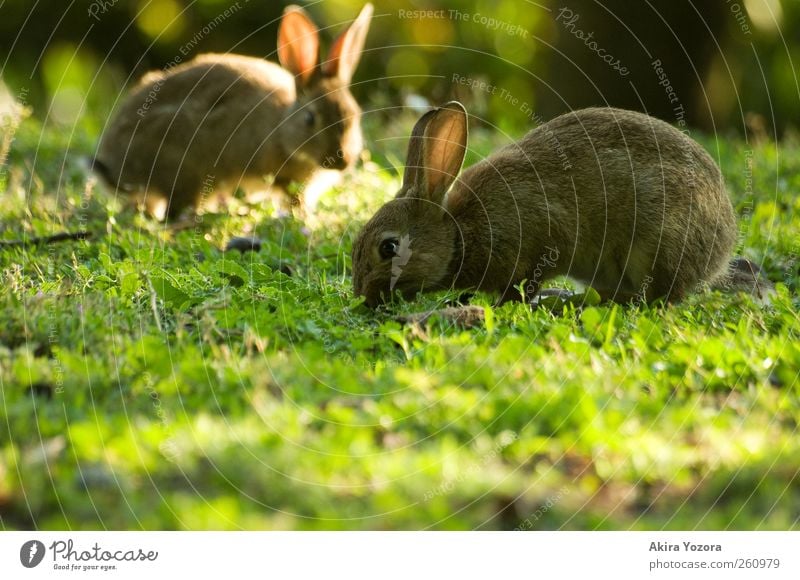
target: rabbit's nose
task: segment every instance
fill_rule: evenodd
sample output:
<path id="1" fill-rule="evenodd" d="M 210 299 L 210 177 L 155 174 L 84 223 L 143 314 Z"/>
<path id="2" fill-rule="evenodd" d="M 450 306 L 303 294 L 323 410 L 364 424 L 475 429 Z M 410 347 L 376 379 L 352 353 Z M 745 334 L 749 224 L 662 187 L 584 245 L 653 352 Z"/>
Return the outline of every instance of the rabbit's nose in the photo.
<path id="1" fill-rule="evenodd" d="M 375 309 L 380 303 L 380 295 L 376 293 L 366 285 L 356 282 L 355 287 L 355 296 L 364 296 L 364 303 L 367 307 Z"/>

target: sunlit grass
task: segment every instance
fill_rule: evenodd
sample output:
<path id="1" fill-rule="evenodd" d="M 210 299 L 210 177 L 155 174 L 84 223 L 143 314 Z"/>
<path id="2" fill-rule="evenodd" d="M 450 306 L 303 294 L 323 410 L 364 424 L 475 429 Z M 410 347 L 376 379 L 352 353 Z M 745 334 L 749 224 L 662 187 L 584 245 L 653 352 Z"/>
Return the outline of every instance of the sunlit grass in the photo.
<path id="1" fill-rule="evenodd" d="M 671 307 L 600 306 L 551 312 L 512 304 L 494 309 L 494 325 L 465 330 L 434 319 L 426 328 L 402 327 L 391 315 L 439 306 L 453 293 L 428 296 L 384 314 L 367 311 L 351 294 L 349 253 L 358 228 L 396 189 L 412 116 L 366 126 L 367 135 L 386 135 L 370 144 L 373 159 L 323 198 L 308 223 L 256 207 L 248 215 L 206 214 L 183 230 L 164 229 L 88 184 L 78 159 L 92 150 L 91 136 L 47 129 L 28 118 L 15 136 L 4 176 L 0 239 L 8 240 L 83 228 L 94 232 L 93 240 L 24 249 L 0 248 L 2 284 L 0 339 L 0 519 L 4 528 L 279 528 L 283 529 L 682 528 L 784 529 L 798 525 L 800 323 L 797 316 L 800 153 L 795 146 L 758 145 L 749 155 L 744 142 L 702 140 L 720 159 L 743 222 L 742 253 L 763 263 L 780 290 L 771 308 L 762 307 L 743 297 L 703 294 Z M 508 139 L 478 128 L 472 132 L 470 160 L 478 159 Z M 264 241 L 261 253 L 222 253 L 230 237 L 257 234 Z M 752 163 L 753 187 L 745 187 L 746 163 Z M 478 294 L 472 303 L 489 306 L 493 298 Z"/>

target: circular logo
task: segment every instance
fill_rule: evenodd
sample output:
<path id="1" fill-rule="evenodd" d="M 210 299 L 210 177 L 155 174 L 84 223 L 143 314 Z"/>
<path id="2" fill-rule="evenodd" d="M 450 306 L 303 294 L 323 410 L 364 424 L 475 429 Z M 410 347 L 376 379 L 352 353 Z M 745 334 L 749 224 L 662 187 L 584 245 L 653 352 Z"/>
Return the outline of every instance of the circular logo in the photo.
<path id="1" fill-rule="evenodd" d="M 20 550 L 20 560 L 23 566 L 27 568 L 33 568 L 40 564 L 45 555 L 45 547 L 43 543 L 37 540 L 30 540 L 23 544 Z"/>

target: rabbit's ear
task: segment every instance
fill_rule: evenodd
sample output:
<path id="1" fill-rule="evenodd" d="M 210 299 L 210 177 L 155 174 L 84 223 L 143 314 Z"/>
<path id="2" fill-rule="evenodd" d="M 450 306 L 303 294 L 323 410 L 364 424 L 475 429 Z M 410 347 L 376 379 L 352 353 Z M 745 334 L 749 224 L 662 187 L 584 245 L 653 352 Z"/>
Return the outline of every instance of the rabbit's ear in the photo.
<path id="1" fill-rule="evenodd" d="M 278 40 L 278 54 L 281 64 L 297 77 L 297 84 L 301 86 L 307 84 L 311 78 L 318 61 L 319 45 L 318 30 L 306 12 L 298 6 L 290 5 L 285 8 L 279 29 Z"/>
<path id="2" fill-rule="evenodd" d="M 349 83 L 360 59 L 373 12 L 373 6 L 368 2 L 362 9 L 355 21 L 337 39 L 331 48 L 328 60 L 322 66 L 324 76 L 337 77 L 345 83 Z"/>
<path id="3" fill-rule="evenodd" d="M 423 169 L 422 164 L 424 132 L 427 126 L 438 110 L 434 109 L 424 114 L 417 122 L 413 128 L 409 141 L 405 169 L 403 179 L 403 185 L 397 197 L 401 197 L 405 195 L 409 189 L 413 188 L 418 182 Z"/>
<path id="4" fill-rule="evenodd" d="M 412 187 L 419 197 L 441 205 L 443 198 L 460 171 L 465 156 L 468 135 L 467 122 L 467 112 L 459 102 L 452 101 L 435 110 L 428 112 L 418 121 L 413 130 L 409 144 L 407 163 L 403 181 L 403 190 L 409 191 Z"/>

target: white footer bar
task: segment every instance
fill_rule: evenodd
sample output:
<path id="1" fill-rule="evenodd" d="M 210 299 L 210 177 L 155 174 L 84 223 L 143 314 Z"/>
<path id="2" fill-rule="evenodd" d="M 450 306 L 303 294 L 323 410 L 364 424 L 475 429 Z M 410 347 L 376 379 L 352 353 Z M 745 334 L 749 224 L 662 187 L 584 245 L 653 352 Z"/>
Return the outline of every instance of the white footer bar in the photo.
<path id="1" fill-rule="evenodd" d="M 0 578 L 88 577 L 99 578 L 157 578 L 192 572 L 207 577 L 241 574 L 270 578 L 303 578 L 331 580 L 444 578 L 479 579 L 502 577 L 519 578 L 573 577 L 578 574 L 596 578 L 635 579 L 649 578 L 791 579 L 800 578 L 800 532 L 4 532 L 0 534 Z"/>

